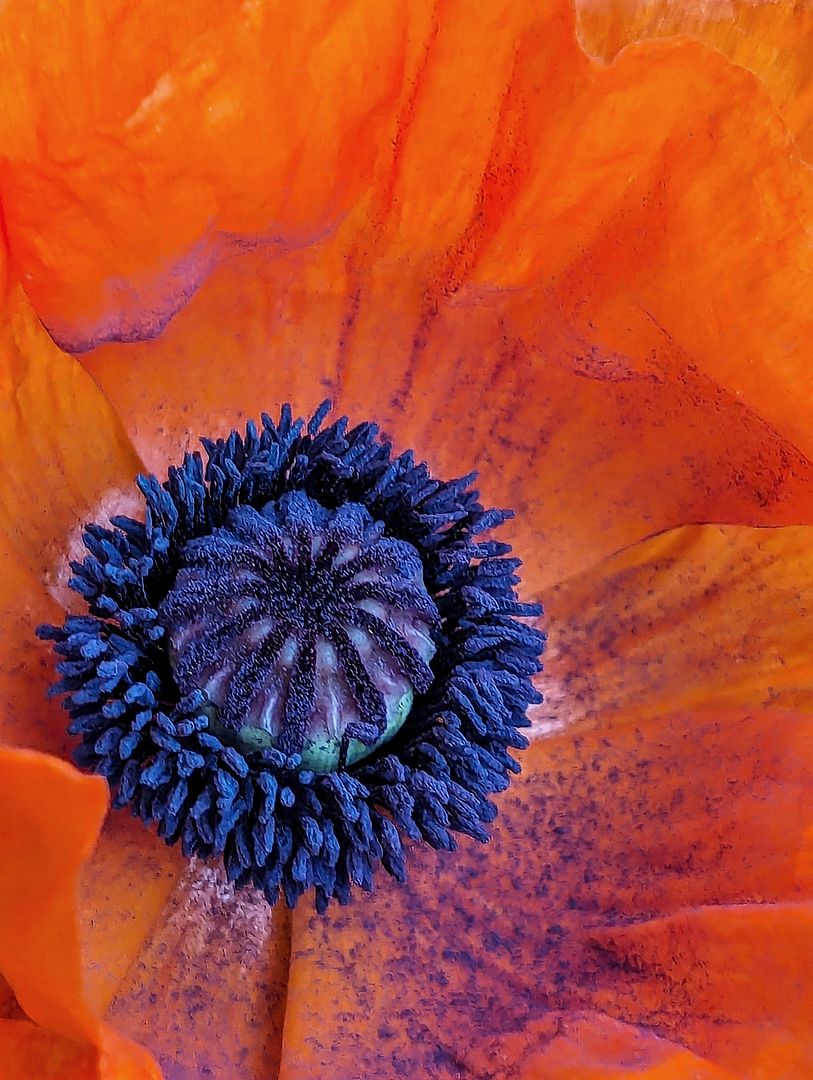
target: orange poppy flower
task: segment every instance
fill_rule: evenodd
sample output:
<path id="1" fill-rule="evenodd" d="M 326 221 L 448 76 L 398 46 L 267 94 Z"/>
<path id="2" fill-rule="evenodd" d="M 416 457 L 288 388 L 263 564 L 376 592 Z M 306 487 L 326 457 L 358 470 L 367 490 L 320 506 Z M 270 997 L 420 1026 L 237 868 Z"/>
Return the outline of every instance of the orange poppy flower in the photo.
<path id="1" fill-rule="evenodd" d="M 813 217 L 806 49 L 811 15 L 798 5 L 589 4 L 500 4 L 327 2 L 294 11 L 286 4 L 16 3 L 0 9 L 0 196 L 3 214 L 0 521 L 2 618 L 0 808 L 6 860 L 0 885 L 1 1075 L 84 1078 L 232 1076 L 654 1078 L 807 1078 L 813 1061 L 813 982 L 809 976 L 813 877 L 813 699 L 806 617 L 811 602 L 810 223 Z M 104 782 L 73 771 L 65 714 L 46 696 L 54 665 L 33 630 L 82 609 L 66 585 L 83 524 L 132 510 L 133 476 L 146 468 L 160 475 L 203 435 L 217 436 L 288 400 L 306 416 L 328 395 L 354 419 L 379 422 L 398 451 L 411 448 L 441 477 L 478 467 L 483 501 L 517 511 L 501 531 L 523 559 L 522 599 L 545 599 L 549 645 L 521 773 L 501 795 L 489 846 L 462 837 L 455 852 L 410 844 L 406 884 L 377 876 L 375 891 L 319 915 L 302 901 L 293 911 L 230 885 L 217 863 L 190 862 L 127 814 L 104 814 Z"/>

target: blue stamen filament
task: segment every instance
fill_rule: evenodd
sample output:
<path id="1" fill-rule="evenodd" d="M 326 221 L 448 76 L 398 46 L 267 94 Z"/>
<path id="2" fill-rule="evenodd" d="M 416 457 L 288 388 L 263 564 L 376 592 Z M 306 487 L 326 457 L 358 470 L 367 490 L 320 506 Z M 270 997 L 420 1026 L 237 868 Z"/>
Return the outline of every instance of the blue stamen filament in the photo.
<path id="1" fill-rule="evenodd" d="M 507 558 L 509 545 L 481 535 L 499 526 L 511 513 L 483 508 L 471 486 L 474 475 L 442 482 L 408 452 L 395 457 L 372 423 L 349 429 L 345 417 L 325 427 L 326 402 L 306 424 L 293 420 L 290 408 L 222 441 L 203 440 L 208 461 L 192 453 L 161 482 L 150 476 L 137 480 L 146 504 L 143 522 L 122 516 L 84 529 L 85 560 L 72 563 L 72 584 L 90 610 L 38 633 L 54 642 L 61 679 L 52 690 L 63 695 L 80 765 L 108 777 L 117 807 L 126 806 L 189 856 L 222 857 L 229 877 L 238 886 L 253 884 L 274 904 L 281 894 L 291 907 L 311 888 L 320 911 L 333 899 L 346 904 L 354 886 L 370 890 L 376 865 L 404 880 L 404 836 L 452 850 L 456 831 L 484 841 L 496 810 L 490 799 L 520 767 L 508 751 L 525 747 L 526 707 L 540 699 L 532 684 L 545 638 L 524 620 L 541 614 L 538 605 L 521 603 L 516 595 L 518 560 Z"/>

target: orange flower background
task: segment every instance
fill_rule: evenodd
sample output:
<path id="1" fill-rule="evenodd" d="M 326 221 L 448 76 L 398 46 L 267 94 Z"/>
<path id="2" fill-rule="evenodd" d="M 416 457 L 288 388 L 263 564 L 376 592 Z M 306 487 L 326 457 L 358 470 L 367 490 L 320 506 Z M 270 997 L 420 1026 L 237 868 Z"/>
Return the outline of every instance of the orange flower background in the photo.
<path id="1" fill-rule="evenodd" d="M 0 893 L 0 969 L 5 977 L 0 1076 L 145 1077 L 159 1074 L 131 1039 L 149 1048 L 166 1077 L 494 1077 L 807 1078 L 812 1070 L 813 754 L 807 614 L 813 601 L 811 315 L 811 11 L 803 5 L 749 4 L 403 4 L 214 5 L 9 3 L 0 10 L 0 195 L 3 222 L 0 506 L 3 742 L 67 758 L 64 714 L 44 696 L 53 672 L 32 628 L 59 619 L 66 598 L 64 566 L 82 522 L 119 509 L 142 466 L 161 474 L 194 441 L 289 399 L 302 414 L 327 395 L 354 418 L 370 417 L 448 476 L 477 465 L 485 499 L 517 510 L 510 537 L 524 560 L 523 593 L 546 600 L 550 646 L 532 743 L 519 778 L 501 798 L 492 844 L 446 853 L 411 849 L 406 887 L 385 882 L 344 910 L 288 913 L 230 890 L 216 869 L 192 865 L 121 813 L 101 824 L 104 786 L 52 758 L 5 748 L 0 759 L 5 866 Z"/>

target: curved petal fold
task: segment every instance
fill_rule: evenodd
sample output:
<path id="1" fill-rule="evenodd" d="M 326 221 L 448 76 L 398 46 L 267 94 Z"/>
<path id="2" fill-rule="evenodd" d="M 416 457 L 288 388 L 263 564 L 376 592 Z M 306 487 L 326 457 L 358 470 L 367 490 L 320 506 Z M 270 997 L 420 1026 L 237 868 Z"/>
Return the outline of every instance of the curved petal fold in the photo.
<path id="1" fill-rule="evenodd" d="M 299 1080 L 328 1071 L 335 1077 L 425 1075 L 455 1067 L 486 1075 L 536 1052 L 544 1054 L 559 1020 L 570 1037 L 580 1030 L 578 1017 L 599 1011 L 640 1026 L 639 1057 L 659 1079 L 692 1071 L 705 1078 L 759 1074 L 766 1080 L 802 1080 L 811 1060 L 808 994 L 787 993 L 780 1009 L 781 974 L 795 977 L 805 962 L 786 953 L 767 962 L 772 989 L 744 1004 L 748 979 L 755 979 L 763 949 L 794 941 L 804 953 L 804 925 L 789 929 L 784 911 L 806 910 L 813 892 L 813 732 L 808 714 L 708 708 L 536 740 L 522 756 L 523 774 L 498 801 L 499 813 L 490 847 L 464 842 L 455 853 L 410 852 L 410 879 L 320 918 L 295 911 L 281 1078 Z M 681 920 L 685 911 L 706 912 L 721 904 L 719 921 L 705 921 L 695 974 L 709 989 L 705 995 L 684 992 L 679 971 L 667 982 L 658 963 L 637 963 L 632 943 L 621 958 L 603 942 L 665 919 Z M 749 953 L 745 923 L 737 933 L 725 929 L 724 913 L 732 906 L 765 912 L 765 934 Z M 608 1022 L 588 1039 L 594 1070 L 619 1068 L 618 1043 Z M 550 1059 L 563 1069 L 578 1051 L 566 1042 L 549 1046 Z M 710 994 L 715 996 L 713 1020 L 704 1019 Z M 660 992 L 660 1013 L 646 1006 Z M 660 1023 L 669 1012 L 677 1020 L 667 1028 Z M 615 1010 L 613 986 L 623 988 Z M 587 1044 L 579 1068 L 589 1060 Z"/>
<path id="2" fill-rule="evenodd" d="M 69 765 L 36 752 L 0 748 L 0 833 L 3 839 L 3 873 L 0 879 L 0 968 L 30 1020 L 4 1020 L 0 1026 L 0 1048 L 4 1075 L 13 1080 L 35 1077 L 85 1080 L 159 1080 L 159 1071 L 147 1053 L 104 1026 L 85 998 L 79 928 L 78 881 L 83 863 L 91 854 L 108 801 L 105 781 L 83 776 Z"/>
<path id="3" fill-rule="evenodd" d="M 809 160 L 813 154 L 813 81 L 809 60 L 813 43 L 813 9 L 806 3 L 785 4 L 762 0 L 729 0 L 706 3 L 659 0 L 575 0 L 580 40 L 587 52 L 608 61 L 629 43 L 646 38 L 682 35 L 697 38 L 755 74 L 765 87 L 804 156 Z"/>
<path id="4" fill-rule="evenodd" d="M 68 560 L 81 552 L 80 529 L 88 519 L 122 511 L 134 478 L 143 466 L 118 418 L 91 376 L 76 360 L 57 350 L 19 286 L 13 286 L 0 318 L 0 548 L 3 570 L 0 580 L 0 612 L 4 624 L 0 652 L 0 734 L 1 740 L 61 754 L 67 751 L 64 712 L 45 695 L 54 673 L 48 650 L 34 639 L 35 627 L 42 622 L 60 621 L 67 596 Z"/>
<path id="5" fill-rule="evenodd" d="M 813 447 L 807 402 L 813 400 L 809 364 L 813 327 L 808 300 L 811 276 L 810 223 L 813 218 L 813 178 L 757 79 L 695 41 L 648 41 L 628 48 L 609 66 L 585 64 L 568 76 L 556 68 L 550 90 L 548 68 L 538 63 L 538 48 L 521 49 L 501 138 L 515 140 L 499 171 L 512 196 L 497 203 L 498 225 L 471 261 L 466 287 L 485 299 L 496 287 L 518 290 L 512 325 L 532 345 L 543 348 L 546 323 L 538 313 L 552 297 L 598 346 L 628 356 L 634 370 L 654 374 L 698 370 L 740 399 L 808 455 Z"/>
<path id="6" fill-rule="evenodd" d="M 389 118 L 404 64 L 406 25 L 404 4 L 379 5 L 362 0 L 320 0 L 304 9 L 282 3 L 221 5 L 207 0 L 194 0 L 177 10 L 155 1 L 74 4 L 11 2 L 0 11 L 0 56 L 6 76 L 0 96 L 0 180 L 11 256 L 20 279 L 48 327 L 62 344 L 77 351 L 113 336 L 124 339 L 154 335 L 191 294 L 218 258 L 247 239 L 294 248 L 333 225 L 367 186 L 381 143 L 381 121 Z"/>
<path id="7" fill-rule="evenodd" d="M 543 1048 L 529 1053 L 519 1065 L 517 1073 L 520 1080 L 604 1080 L 737 1080 L 736 1075 L 645 1029 L 614 1021 L 602 1014 L 577 1015 L 570 1018 L 556 1018 L 556 1027 Z"/>
<path id="8" fill-rule="evenodd" d="M 400 448 L 413 447 L 438 475 L 455 475 L 476 465 L 485 499 L 514 508 L 517 517 L 510 527 L 518 553 L 526 560 L 525 589 L 536 592 L 653 531 L 703 518 L 773 525 L 810 520 L 813 513 L 813 466 L 737 400 L 701 378 L 657 380 L 626 375 L 620 357 L 592 347 L 552 310 L 548 322 L 550 350 L 542 358 L 510 332 L 499 307 L 440 303 L 429 321 L 423 314 L 421 292 L 411 280 L 384 277 L 373 268 L 347 268 L 343 234 L 331 244 L 302 255 L 270 260 L 259 252 L 219 268 L 157 341 L 99 348 L 85 358 L 86 365 L 115 407 L 148 465 L 160 475 L 203 435 L 223 434 L 264 410 L 274 413 L 285 400 L 303 415 L 328 396 L 355 421 L 375 419 Z"/>
<path id="9" fill-rule="evenodd" d="M 809 647 L 808 612 L 813 601 L 813 531 L 809 526 L 763 529 L 708 525 L 687 527 L 664 533 L 626 549 L 557 587 L 546 596 L 550 635 L 544 674 L 539 684 L 547 699 L 537 718 L 561 725 L 576 722 L 611 724 L 618 718 L 665 715 L 682 708 L 731 707 L 759 710 L 767 708 L 813 709 L 813 662 Z"/>
<path id="10" fill-rule="evenodd" d="M 117 416 L 92 378 L 79 363 L 56 348 L 19 286 L 13 286 L 7 305 L 0 315 L 0 549 L 9 550 L 28 571 L 53 584 L 55 563 L 66 554 L 67 542 L 107 492 L 131 484 L 141 464 Z"/>
<path id="11" fill-rule="evenodd" d="M 64 4 L 6 4 L 0 22 L 0 48 L 10 57 L 0 112 L 1 179 L 11 257 L 30 297 L 59 341 L 75 350 L 155 335 L 184 306 L 215 265 L 261 240 L 280 258 L 302 251 L 306 266 L 339 228 L 344 243 L 311 284 L 323 296 L 340 297 L 340 332 L 320 341 L 328 368 L 342 359 L 341 341 L 353 337 L 355 276 L 375 267 L 383 292 L 408 290 L 419 303 L 419 325 L 396 354 L 402 368 L 445 303 L 500 303 L 505 327 L 544 363 L 552 310 L 558 312 L 601 357 L 620 356 L 630 371 L 678 381 L 698 371 L 740 401 L 804 453 L 813 453 L 807 402 L 813 398 L 807 359 L 813 340 L 809 293 L 813 180 L 759 80 L 716 50 L 688 40 L 649 41 L 626 49 L 610 65 L 593 61 L 578 47 L 572 9 L 564 0 L 535 5 L 390 9 L 359 0 L 321 3 L 293 20 L 282 5 L 243 5 L 215 13 L 200 0 L 176 16 L 145 0 L 78 17 Z M 31 51 L 52 40 L 70 42 L 46 71 Z M 38 228 L 47 207 L 49 230 Z"/>
<path id="12" fill-rule="evenodd" d="M 598 993 L 599 1002 L 615 1015 L 634 1022 L 644 1022 L 665 1033 L 674 1033 L 701 1053 L 709 1050 L 721 1056 L 735 1075 L 779 1076 L 791 1080 L 805 1080 L 813 1062 L 813 986 L 809 975 L 813 955 L 813 903 L 798 904 L 753 904 L 704 906 L 659 918 L 596 932 L 595 941 L 617 967 L 604 994 Z"/>

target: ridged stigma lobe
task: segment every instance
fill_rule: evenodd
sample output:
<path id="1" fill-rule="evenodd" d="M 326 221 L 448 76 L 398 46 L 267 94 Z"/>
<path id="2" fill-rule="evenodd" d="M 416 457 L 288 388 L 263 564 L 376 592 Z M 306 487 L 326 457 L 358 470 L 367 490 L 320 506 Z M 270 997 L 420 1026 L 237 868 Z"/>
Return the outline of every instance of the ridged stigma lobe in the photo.
<path id="1" fill-rule="evenodd" d="M 168 633 L 174 677 L 183 695 L 201 689 L 212 703 L 212 730 L 247 749 L 271 746 L 302 756 L 302 767 L 326 772 L 361 759 L 394 735 L 407 717 L 415 694 L 427 691 L 433 679 L 429 663 L 436 652 L 432 632 L 439 619 L 437 608 L 425 589 L 420 558 L 409 542 L 388 537 L 361 504 L 347 503 L 331 511 L 299 490 L 257 509 L 245 505 L 232 510 L 224 526 L 185 545 L 175 583 L 160 608 L 160 617 Z"/>

